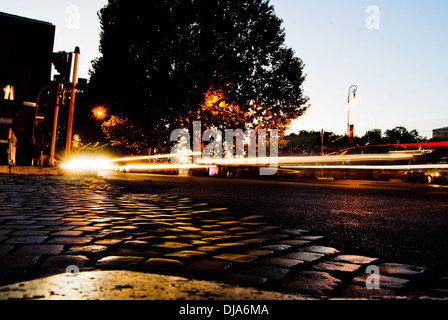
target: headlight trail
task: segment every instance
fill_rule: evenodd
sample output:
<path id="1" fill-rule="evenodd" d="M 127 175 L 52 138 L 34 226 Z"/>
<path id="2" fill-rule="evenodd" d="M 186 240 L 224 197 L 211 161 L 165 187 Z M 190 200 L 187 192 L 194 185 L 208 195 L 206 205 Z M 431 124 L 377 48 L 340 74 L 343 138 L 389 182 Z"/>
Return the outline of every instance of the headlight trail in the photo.
<path id="1" fill-rule="evenodd" d="M 109 160 L 111 162 L 117 162 L 132 161 L 145 160 L 160 159 L 176 157 L 189 156 L 202 155 L 202 153 L 200 152 L 189 152 L 187 153 L 166 154 L 162 155 L 144 156 L 129 157 L 121 158 L 120 158 Z"/>
<path id="2" fill-rule="evenodd" d="M 422 170 L 427 169 L 425 170 L 434 169 L 448 169 L 448 164 L 423 164 L 421 165 L 321 165 L 309 166 L 305 165 L 303 166 L 299 165 L 295 166 L 280 166 L 280 168 L 285 169 L 320 169 L 318 170 L 325 169 L 342 169 L 365 170 L 409 170 L 418 169 Z"/>
<path id="3" fill-rule="evenodd" d="M 148 170 L 169 169 L 183 169 L 200 168 L 204 168 L 204 166 L 189 164 L 156 164 L 152 165 L 148 164 L 149 165 L 143 164 L 136 164 L 134 165 L 125 165 L 124 167 L 125 169 L 134 170 Z"/>
<path id="4" fill-rule="evenodd" d="M 372 161 L 386 161 L 413 160 L 415 155 L 420 155 L 423 153 L 413 151 L 415 152 L 400 152 L 384 154 L 352 155 L 326 156 L 307 156 L 285 157 L 273 157 L 251 158 L 218 159 L 201 159 L 196 161 L 197 164 L 206 165 L 257 165 L 282 164 L 286 165 L 303 164 L 315 163 L 313 164 L 340 163 Z"/>
<path id="5" fill-rule="evenodd" d="M 191 156 L 201 156 L 202 152 L 191 152 L 144 156 L 128 157 L 109 159 L 96 159 L 79 157 L 79 158 L 70 159 L 61 166 L 68 171 L 103 170 L 147 170 L 170 169 L 195 169 L 222 166 L 270 166 L 274 165 L 286 169 L 368 169 L 381 170 L 385 169 L 398 170 L 425 169 L 435 169 L 448 168 L 448 164 L 420 164 L 414 165 L 398 163 L 400 164 L 394 164 L 395 161 L 405 161 L 409 162 L 422 155 L 432 152 L 432 150 L 405 150 L 401 151 L 393 151 L 388 153 L 317 156 L 267 157 L 217 159 L 209 158 L 198 159 L 194 164 Z M 169 163 L 165 161 L 162 163 L 136 163 L 133 161 L 141 161 L 156 160 L 158 159 L 178 159 L 179 163 Z M 119 164 L 121 161 L 123 165 Z"/>

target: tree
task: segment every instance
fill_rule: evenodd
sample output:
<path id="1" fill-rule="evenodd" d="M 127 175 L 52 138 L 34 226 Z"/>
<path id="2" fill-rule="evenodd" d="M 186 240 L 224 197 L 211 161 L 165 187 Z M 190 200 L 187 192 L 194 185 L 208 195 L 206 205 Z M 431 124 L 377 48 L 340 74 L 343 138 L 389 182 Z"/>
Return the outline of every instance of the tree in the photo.
<path id="1" fill-rule="evenodd" d="M 321 153 L 322 137 L 322 133 L 318 131 L 310 131 L 302 130 L 297 134 L 293 133 L 289 135 L 285 136 L 279 140 L 279 150 L 283 152 L 299 152 L 309 154 L 315 153 L 319 154 Z M 336 135 L 332 132 L 324 132 L 323 140 L 323 144 L 325 149 L 329 148 L 346 147 L 349 139 L 341 140 L 343 136 Z"/>
<path id="2" fill-rule="evenodd" d="M 426 141 L 426 139 L 420 136 L 417 130 L 408 131 L 405 127 L 399 126 L 395 128 L 390 130 L 385 131 L 384 135 L 384 139 L 385 143 L 389 144 L 408 143 L 416 143 Z"/>
<path id="3" fill-rule="evenodd" d="M 366 132 L 364 136 L 360 138 L 363 145 L 376 145 L 384 143 L 383 139 L 381 136 L 381 135 L 380 131 L 376 131 L 373 130 Z"/>
<path id="4" fill-rule="evenodd" d="M 201 120 L 204 127 L 253 129 L 260 128 L 274 128 L 283 133 L 292 120 L 300 116 L 308 109 L 308 98 L 303 95 L 302 83 L 305 79 L 302 60 L 296 57 L 292 49 L 284 46 L 285 33 L 278 18 L 268 0 L 152 0 L 148 10 L 148 4 L 140 1 L 109 0 L 108 4 L 99 12 L 101 27 L 100 51 L 102 56 L 93 61 L 90 82 L 90 94 L 93 99 L 101 99 L 115 115 L 125 118 L 145 129 L 145 143 L 159 149 L 167 146 L 169 134 L 175 128 L 190 127 L 192 121 Z"/>
<path id="5" fill-rule="evenodd" d="M 104 122 L 101 126 L 101 128 L 107 139 L 110 140 L 112 146 L 120 146 L 133 152 L 140 153 L 146 153 L 150 147 L 145 141 L 147 140 L 143 138 L 145 134 L 145 129 L 126 118 L 114 116 L 112 115 L 108 121 Z"/>

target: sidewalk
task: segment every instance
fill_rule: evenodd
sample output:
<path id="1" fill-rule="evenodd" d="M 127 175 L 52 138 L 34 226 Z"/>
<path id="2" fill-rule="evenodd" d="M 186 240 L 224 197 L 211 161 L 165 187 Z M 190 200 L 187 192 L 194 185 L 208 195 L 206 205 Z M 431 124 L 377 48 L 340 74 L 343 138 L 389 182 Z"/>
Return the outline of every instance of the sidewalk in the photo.
<path id="1" fill-rule="evenodd" d="M 190 199 L 178 197 L 127 193 L 96 177 L 37 176 L 0 174 L 0 299 L 19 298 L 52 299 L 225 299 L 229 300 L 250 299 L 353 299 L 394 299 L 398 297 L 446 299 L 448 295 L 446 280 L 432 274 L 427 268 L 400 264 L 350 253 L 327 245 L 325 237 L 299 229 L 287 229 L 270 224 L 252 211 L 243 216 L 237 216 L 225 208 L 211 208 L 205 203 L 196 203 Z M 372 275 L 366 272 L 367 266 L 377 266 L 380 272 L 380 289 L 368 290 L 366 280 Z M 72 275 L 65 272 L 76 269 L 80 272 Z"/>
<path id="2" fill-rule="evenodd" d="M 60 168 L 56 167 L 46 167 L 30 166 L 0 165 L 0 174 L 3 173 L 13 174 L 28 175 L 58 175 L 62 174 L 62 170 Z"/>

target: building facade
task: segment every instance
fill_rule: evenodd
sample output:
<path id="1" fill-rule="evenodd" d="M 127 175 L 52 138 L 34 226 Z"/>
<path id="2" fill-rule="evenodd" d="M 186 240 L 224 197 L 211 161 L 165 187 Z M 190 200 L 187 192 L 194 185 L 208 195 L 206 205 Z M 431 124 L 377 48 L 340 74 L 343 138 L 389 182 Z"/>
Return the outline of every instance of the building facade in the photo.
<path id="1" fill-rule="evenodd" d="M 31 165 L 35 152 L 33 142 L 34 127 L 37 110 L 36 110 L 38 95 L 50 82 L 52 59 L 55 31 L 55 26 L 50 23 L 0 12 L 0 164 Z"/>
<path id="2" fill-rule="evenodd" d="M 444 141 L 448 140 L 448 127 L 443 127 L 445 128 L 434 129 L 433 132 L 433 139 L 435 140 Z"/>

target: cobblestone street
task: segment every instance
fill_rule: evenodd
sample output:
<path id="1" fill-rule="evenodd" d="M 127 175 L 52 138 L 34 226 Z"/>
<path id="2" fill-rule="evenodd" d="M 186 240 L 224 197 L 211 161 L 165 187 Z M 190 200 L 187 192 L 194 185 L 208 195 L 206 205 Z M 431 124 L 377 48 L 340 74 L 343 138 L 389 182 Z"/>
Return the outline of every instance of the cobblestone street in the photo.
<path id="1" fill-rule="evenodd" d="M 326 245 L 325 235 L 314 234 L 302 229 L 287 229 L 270 224 L 256 212 L 249 212 L 244 216 L 237 216 L 225 208 L 214 208 L 205 203 L 197 203 L 187 198 L 146 194 L 133 194 L 117 188 L 97 177 L 23 176 L 0 174 L 0 287 L 0 299 L 9 299 L 7 287 L 18 282 L 65 273 L 68 266 L 76 266 L 80 271 L 113 270 L 137 271 L 152 274 L 177 276 L 189 279 L 212 281 L 242 287 L 253 287 L 269 291 L 288 294 L 298 294 L 319 298 L 429 297 L 444 298 L 448 296 L 446 278 L 442 278 L 423 266 L 412 266 L 359 255 Z M 380 289 L 369 290 L 366 286 L 366 266 L 376 265 L 380 272 Z"/>

